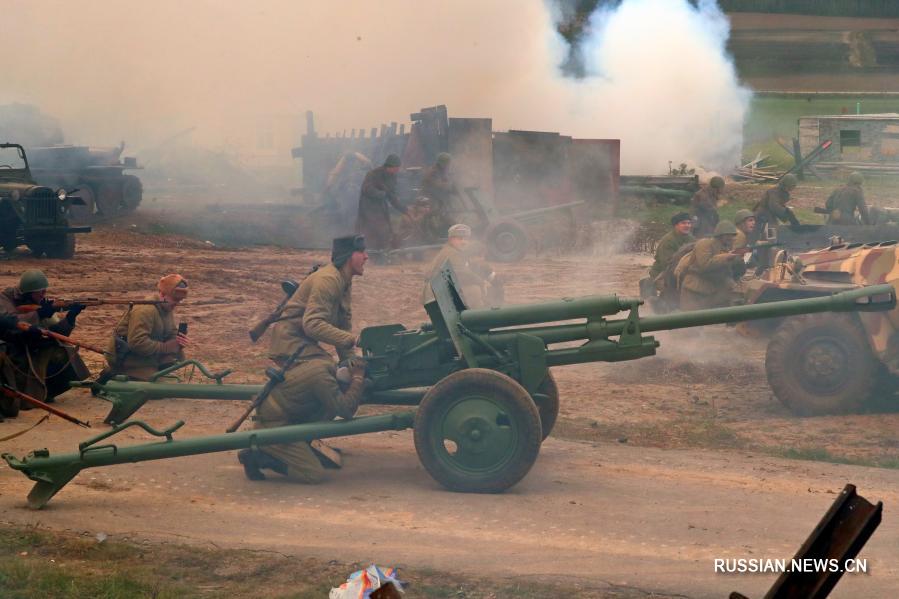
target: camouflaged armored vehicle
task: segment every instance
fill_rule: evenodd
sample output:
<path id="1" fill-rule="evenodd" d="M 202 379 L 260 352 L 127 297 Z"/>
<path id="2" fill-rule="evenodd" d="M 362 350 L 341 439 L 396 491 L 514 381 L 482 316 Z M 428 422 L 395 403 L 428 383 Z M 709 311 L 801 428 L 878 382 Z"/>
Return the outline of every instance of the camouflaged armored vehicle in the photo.
<path id="1" fill-rule="evenodd" d="M 899 308 L 884 312 L 804 315 L 784 320 L 772 335 L 766 354 L 767 378 L 777 398 L 798 415 L 811 415 L 856 412 L 889 398 L 898 387 L 899 369 Z M 789 257 L 786 251 L 778 250 L 770 266 L 760 278 L 745 282 L 745 303 L 756 303 L 821 296 L 869 285 L 882 284 L 899 285 L 899 246 L 895 240 L 877 243 L 843 243 Z"/>
<path id="2" fill-rule="evenodd" d="M 72 205 L 82 204 L 80 197 L 69 197 L 63 189 L 56 191 L 36 183 L 32 176 L 24 148 L 17 144 L 0 144 L 0 246 L 8 254 L 21 245 L 27 245 L 34 254 L 55 258 L 72 258 L 75 252 L 75 234 L 90 232 L 91 227 L 73 227 L 69 225 L 69 211 Z"/>

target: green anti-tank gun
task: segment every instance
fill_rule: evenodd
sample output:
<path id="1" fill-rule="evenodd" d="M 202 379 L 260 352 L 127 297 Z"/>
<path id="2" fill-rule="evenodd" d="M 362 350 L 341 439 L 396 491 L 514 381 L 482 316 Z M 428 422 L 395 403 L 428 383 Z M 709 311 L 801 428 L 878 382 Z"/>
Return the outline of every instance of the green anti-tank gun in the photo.
<path id="1" fill-rule="evenodd" d="M 660 343 L 647 332 L 830 311 L 887 310 L 897 305 L 894 289 L 887 285 L 868 287 L 825 297 L 678 313 L 640 318 L 637 312 L 642 300 L 600 296 L 468 311 L 448 265 L 431 280 L 436 299 L 425 306 L 431 323 L 411 331 L 398 324 L 369 327 L 362 331 L 360 343 L 368 363 L 369 384 L 364 403 L 417 406 L 416 410 L 346 420 L 262 429 L 175 441 L 172 436 L 180 423 L 160 432 L 139 421 L 126 422 L 80 445 L 77 453 L 51 456 L 47 450 L 34 451 L 22 460 L 4 453 L 7 463 L 37 483 L 29 495 L 29 506 L 41 507 L 83 468 L 158 459 L 413 427 L 414 441 L 421 462 L 435 479 L 450 490 L 469 492 L 501 492 L 521 480 L 535 462 L 542 441 L 553 428 L 559 409 L 558 391 L 549 368 L 568 364 L 630 360 L 653 355 Z M 167 397 L 248 398 L 261 389 L 222 383 L 223 372 L 212 385 L 117 381 L 92 386 L 99 395 L 111 400 L 132 393 L 138 407 L 145 399 Z M 165 441 L 121 447 L 109 443 L 107 439 L 130 426 L 140 426 L 152 435 L 165 436 Z M 609 318 L 624 313 L 624 318 Z"/>

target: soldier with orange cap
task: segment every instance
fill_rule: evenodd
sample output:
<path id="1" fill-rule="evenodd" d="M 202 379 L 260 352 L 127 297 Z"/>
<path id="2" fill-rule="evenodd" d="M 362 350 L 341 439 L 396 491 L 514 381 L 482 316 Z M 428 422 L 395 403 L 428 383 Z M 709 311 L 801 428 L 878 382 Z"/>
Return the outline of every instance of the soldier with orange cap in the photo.
<path id="1" fill-rule="evenodd" d="M 189 338 L 178 331 L 175 319 L 175 309 L 187 296 L 189 286 L 185 278 L 178 274 L 169 274 L 160 279 L 157 286 L 157 296 L 149 299 L 159 299 L 162 303 L 130 306 L 114 328 L 113 337 L 108 346 L 108 366 L 101 375 L 100 380 L 107 380 L 113 375 L 123 374 L 133 379 L 146 380 L 156 372 L 184 358 L 183 350 L 190 344 Z"/>

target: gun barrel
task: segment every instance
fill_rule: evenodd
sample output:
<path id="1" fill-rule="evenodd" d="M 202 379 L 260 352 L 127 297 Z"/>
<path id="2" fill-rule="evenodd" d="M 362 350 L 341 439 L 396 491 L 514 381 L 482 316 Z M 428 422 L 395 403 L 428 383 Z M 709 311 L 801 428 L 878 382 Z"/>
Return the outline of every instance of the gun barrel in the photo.
<path id="1" fill-rule="evenodd" d="M 560 321 L 616 314 L 625 310 L 629 310 L 642 304 L 643 300 L 622 298 L 615 295 L 591 296 L 579 298 L 565 298 L 561 300 L 535 304 L 515 305 L 494 308 L 466 310 L 461 313 L 460 320 L 463 325 L 473 330 L 483 331 L 493 328 L 508 327 Z"/>

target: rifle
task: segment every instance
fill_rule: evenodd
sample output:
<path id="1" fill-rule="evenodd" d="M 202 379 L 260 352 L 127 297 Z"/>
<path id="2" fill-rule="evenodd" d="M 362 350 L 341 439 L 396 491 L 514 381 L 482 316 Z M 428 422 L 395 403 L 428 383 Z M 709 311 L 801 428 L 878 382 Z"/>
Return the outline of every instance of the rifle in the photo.
<path id="1" fill-rule="evenodd" d="M 90 424 L 80 420 L 39 400 L 15 389 L 4 383 L 0 387 L 0 391 L 3 395 L 14 399 L 17 398 L 36 407 L 83 427 L 90 428 Z"/>
<path id="2" fill-rule="evenodd" d="M 76 340 L 72 338 L 46 329 L 35 327 L 45 337 L 80 348 L 104 355 L 108 355 L 106 351 L 91 345 Z M 19 330 L 26 331 L 30 330 L 32 325 L 30 325 L 24 322 L 20 322 L 16 324 Z"/>
<path id="3" fill-rule="evenodd" d="M 299 287 L 298 283 L 292 280 L 286 280 L 281 283 L 282 290 L 285 292 L 285 297 L 277 306 L 274 311 L 260 321 L 249 331 L 249 335 L 253 343 L 257 342 L 260 337 L 265 333 L 269 326 L 273 324 L 279 320 L 287 304 Z M 316 265 L 310 273 L 318 269 Z"/>
<path id="4" fill-rule="evenodd" d="M 79 304 L 85 306 L 112 305 L 158 305 L 166 303 L 162 300 L 133 299 L 125 298 L 100 298 L 86 297 L 84 298 L 60 299 L 60 298 L 49 300 L 56 311 L 64 311 L 70 308 L 74 304 Z M 16 307 L 18 313 L 30 313 L 39 310 L 42 306 L 38 304 L 29 304 Z"/>
<path id="5" fill-rule="evenodd" d="M 284 381 L 284 375 L 294 364 L 298 359 L 303 348 L 303 345 L 286 359 L 281 367 L 277 369 L 269 366 L 265 371 L 268 379 L 262 389 L 242 415 L 226 430 L 226 433 L 234 433 L 250 415 L 253 411 L 259 407 L 271 393 L 275 386 Z"/>

